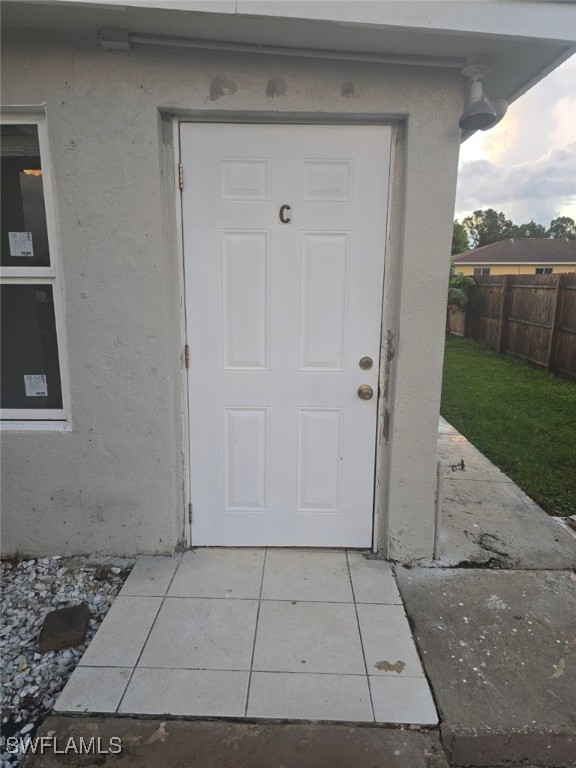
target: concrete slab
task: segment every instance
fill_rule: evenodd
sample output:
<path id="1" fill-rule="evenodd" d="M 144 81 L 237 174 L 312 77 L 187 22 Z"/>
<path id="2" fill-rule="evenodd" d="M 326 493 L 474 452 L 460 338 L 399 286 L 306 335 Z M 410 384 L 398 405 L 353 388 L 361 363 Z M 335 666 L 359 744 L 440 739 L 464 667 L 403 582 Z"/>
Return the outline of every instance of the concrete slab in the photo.
<path id="1" fill-rule="evenodd" d="M 327 768 L 449 768 L 436 732 L 313 724 L 257 724 L 224 722 L 51 717 L 42 726 L 38 735 L 51 735 L 57 738 L 57 745 L 62 749 L 72 737 L 78 745 L 82 736 L 87 744 L 92 737 L 99 739 L 103 749 L 109 748 L 111 736 L 122 740 L 122 753 L 98 757 L 93 761 L 86 755 L 56 755 L 50 752 L 44 755 L 29 756 L 23 768 L 56 768 L 102 764 L 127 768 L 156 768 L 163 765 L 178 768 Z"/>
<path id="2" fill-rule="evenodd" d="M 473 565 L 488 564 L 495 568 L 560 569 L 576 567 L 576 540 L 533 502 L 513 483 L 494 482 L 489 480 L 472 480 L 455 474 L 448 476 L 445 482 L 440 551 L 440 564 L 455 566 L 466 562 Z"/>
<path id="3" fill-rule="evenodd" d="M 530 761 L 541 766 L 576 766 L 576 575 L 571 571 L 494 571 L 490 570 L 405 568 L 399 567 L 397 571 L 398 583 L 440 714 L 443 740 L 450 762 L 464 766 L 494 766 L 506 762 Z"/>
<path id="4" fill-rule="evenodd" d="M 466 471 L 445 470 L 439 558 L 438 564 L 450 566 L 487 566 L 495 568 L 534 569 L 560 569 L 576 567 L 576 540 L 536 504 L 514 483 L 452 427 L 445 422 L 439 426 L 438 457 L 454 462 L 464 459 Z"/>
<path id="5" fill-rule="evenodd" d="M 453 473 L 448 469 L 445 476 L 464 477 L 468 479 L 487 479 L 511 483 L 511 479 L 497 467 L 461 434 L 457 433 L 448 435 L 439 433 L 438 440 L 438 457 L 451 462 L 459 462 L 464 459 L 465 467 L 464 473 L 457 471 Z"/>
<path id="6" fill-rule="evenodd" d="M 439 419 L 439 431 L 438 429 L 440 435 L 444 435 L 459 434 L 455 428 L 446 420 L 440 416 Z"/>

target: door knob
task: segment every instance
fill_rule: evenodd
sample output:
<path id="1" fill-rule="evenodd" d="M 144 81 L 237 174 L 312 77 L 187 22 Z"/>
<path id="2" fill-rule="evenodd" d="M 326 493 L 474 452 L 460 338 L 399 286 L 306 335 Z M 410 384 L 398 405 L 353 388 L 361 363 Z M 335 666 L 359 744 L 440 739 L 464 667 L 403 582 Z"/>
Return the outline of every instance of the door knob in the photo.
<path id="1" fill-rule="evenodd" d="M 367 384 L 362 384 L 358 389 L 358 397 L 364 400 L 368 400 L 372 399 L 373 395 L 373 388 Z"/>

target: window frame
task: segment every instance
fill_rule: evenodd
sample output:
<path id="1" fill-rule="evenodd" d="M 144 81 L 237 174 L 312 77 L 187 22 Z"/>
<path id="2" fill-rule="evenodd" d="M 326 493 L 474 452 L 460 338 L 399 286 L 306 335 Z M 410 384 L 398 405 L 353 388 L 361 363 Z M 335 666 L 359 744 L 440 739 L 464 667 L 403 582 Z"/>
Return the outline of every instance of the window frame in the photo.
<path id="1" fill-rule="evenodd" d="M 49 148 L 46 116 L 14 113 L 7 114 L 1 113 L 0 124 L 33 125 L 37 126 L 42 176 L 48 243 L 50 258 L 50 266 L 44 267 L 33 266 L 5 267 L 0 266 L 0 283 L 8 285 L 20 284 L 51 285 L 54 309 L 62 401 L 62 409 L 30 409 L 0 408 L 0 431 L 13 430 L 47 430 L 68 431 L 71 427 L 71 416 L 66 333 L 65 323 L 63 282 L 57 233 L 57 215 Z"/>
<path id="2" fill-rule="evenodd" d="M 553 268 L 551 267 L 541 266 L 535 268 L 535 274 L 538 275 L 546 275 L 553 274 Z"/>
<path id="3" fill-rule="evenodd" d="M 478 266 L 480 267 L 474 267 L 473 274 L 475 276 L 490 276 L 490 267 L 484 267 Z"/>

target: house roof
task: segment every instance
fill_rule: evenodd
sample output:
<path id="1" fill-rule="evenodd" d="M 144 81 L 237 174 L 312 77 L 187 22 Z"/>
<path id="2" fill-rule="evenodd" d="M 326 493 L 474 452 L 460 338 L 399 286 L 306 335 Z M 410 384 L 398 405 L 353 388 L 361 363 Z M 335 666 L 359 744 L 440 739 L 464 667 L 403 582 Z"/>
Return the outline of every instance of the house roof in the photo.
<path id="1" fill-rule="evenodd" d="M 482 264 L 576 264 L 576 241 L 560 238 L 523 238 L 521 239 L 509 239 L 486 245 L 453 257 L 455 263 Z"/>

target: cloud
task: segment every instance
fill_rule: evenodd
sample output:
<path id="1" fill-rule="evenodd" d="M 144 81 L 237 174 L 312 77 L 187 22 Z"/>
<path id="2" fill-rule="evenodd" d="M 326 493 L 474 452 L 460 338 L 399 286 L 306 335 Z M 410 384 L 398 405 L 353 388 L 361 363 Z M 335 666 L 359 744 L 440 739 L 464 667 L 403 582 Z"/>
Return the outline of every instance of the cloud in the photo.
<path id="1" fill-rule="evenodd" d="M 506 162 L 508 156 L 512 153 L 519 142 L 519 138 L 521 133 L 521 122 L 519 117 L 516 112 L 511 110 L 500 123 L 495 126 L 493 130 L 483 136 L 481 147 L 482 155 L 488 160 L 494 163 L 501 164 Z"/>
<path id="2" fill-rule="evenodd" d="M 456 208 L 458 219 L 477 209 L 491 207 L 503 212 L 517 224 L 533 220 L 547 225 L 551 219 L 559 215 L 566 215 L 576 219 L 576 57 L 572 57 L 512 105 L 504 119 L 488 133 L 479 132 L 462 145 Z"/>
<path id="3" fill-rule="evenodd" d="M 561 148 L 576 139 L 575 127 L 576 119 L 576 57 L 572 57 L 511 105 L 506 116 L 498 125 L 484 135 L 482 146 L 485 159 L 504 165 L 516 164 L 528 159 L 542 156 L 550 149 Z"/>
<path id="4" fill-rule="evenodd" d="M 576 76 L 575 74 L 572 84 L 574 91 L 573 95 L 567 95 L 559 99 L 552 109 L 552 115 L 554 119 L 554 126 L 551 139 L 555 142 L 554 146 L 562 146 L 568 144 L 575 134 L 576 114 Z"/>
<path id="5" fill-rule="evenodd" d="M 456 210 L 458 218 L 476 209 L 492 208 L 502 211 L 516 223 L 524 223 L 533 219 L 539 223 L 547 224 L 562 212 L 576 209 L 576 141 L 565 147 L 552 149 L 532 162 L 523 162 L 506 167 L 487 160 L 475 160 L 462 163 L 459 174 Z"/>

